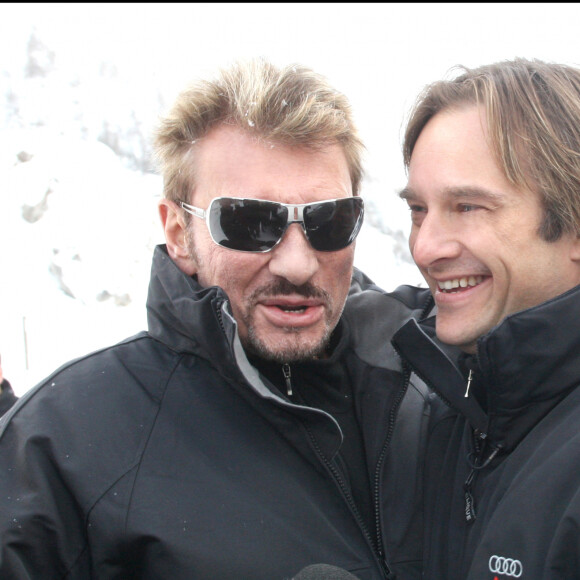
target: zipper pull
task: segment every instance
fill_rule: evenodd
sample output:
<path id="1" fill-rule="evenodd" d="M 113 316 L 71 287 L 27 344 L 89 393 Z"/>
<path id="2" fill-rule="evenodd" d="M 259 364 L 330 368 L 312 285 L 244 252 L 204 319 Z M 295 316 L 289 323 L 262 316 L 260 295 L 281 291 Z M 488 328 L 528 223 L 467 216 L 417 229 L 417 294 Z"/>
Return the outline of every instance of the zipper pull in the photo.
<path id="1" fill-rule="evenodd" d="M 286 383 L 287 390 L 287 394 L 288 396 L 292 396 L 293 395 L 291 378 L 291 371 L 290 366 L 288 363 L 284 363 L 282 369 Z"/>
<path id="2" fill-rule="evenodd" d="M 473 496 L 471 492 L 473 482 L 475 475 L 477 469 L 473 468 L 467 478 L 464 484 L 465 498 L 465 516 L 467 523 L 473 523 L 476 519 L 475 503 Z"/>
<path id="3" fill-rule="evenodd" d="M 466 390 L 464 396 L 466 399 L 469 395 L 469 391 L 472 380 L 472 375 L 473 371 L 470 369 L 468 377 L 467 385 Z"/>

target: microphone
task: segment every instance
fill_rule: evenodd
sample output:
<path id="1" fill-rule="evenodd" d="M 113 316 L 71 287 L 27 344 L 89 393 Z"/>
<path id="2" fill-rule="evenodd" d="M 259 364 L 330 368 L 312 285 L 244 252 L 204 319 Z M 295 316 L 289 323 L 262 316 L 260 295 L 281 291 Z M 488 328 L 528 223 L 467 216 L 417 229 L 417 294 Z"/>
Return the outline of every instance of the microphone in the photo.
<path id="1" fill-rule="evenodd" d="M 326 564 L 313 564 L 304 568 L 294 577 L 290 580 L 358 580 L 358 578 L 342 568 Z"/>

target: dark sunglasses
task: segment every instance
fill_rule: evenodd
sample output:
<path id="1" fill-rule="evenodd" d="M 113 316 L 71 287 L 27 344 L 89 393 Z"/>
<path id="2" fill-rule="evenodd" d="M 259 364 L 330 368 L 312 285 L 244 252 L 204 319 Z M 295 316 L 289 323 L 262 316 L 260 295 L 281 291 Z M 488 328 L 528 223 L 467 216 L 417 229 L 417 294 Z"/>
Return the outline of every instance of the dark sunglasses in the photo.
<path id="1" fill-rule="evenodd" d="M 329 252 L 341 250 L 351 244 L 358 234 L 363 221 L 364 211 L 363 200 L 359 197 L 351 197 L 304 204 L 285 204 L 266 200 L 242 198 L 219 197 L 212 200 L 207 211 L 180 201 L 181 207 L 190 214 L 205 220 L 212 239 L 216 244 L 234 250 L 246 252 L 269 252 L 279 243 L 290 224 L 300 223 L 309 242 L 315 250 Z"/>

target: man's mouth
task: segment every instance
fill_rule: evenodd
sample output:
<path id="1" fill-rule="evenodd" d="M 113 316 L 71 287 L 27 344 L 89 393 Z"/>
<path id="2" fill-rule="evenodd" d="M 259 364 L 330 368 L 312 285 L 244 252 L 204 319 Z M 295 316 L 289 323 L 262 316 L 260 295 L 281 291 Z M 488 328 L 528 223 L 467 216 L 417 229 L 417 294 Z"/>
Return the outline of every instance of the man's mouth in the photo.
<path id="1" fill-rule="evenodd" d="M 275 327 L 286 328 L 308 328 L 320 323 L 324 319 L 325 305 L 322 300 L 314 298 L 306 298 L 294 296 L 292 297 L 274 297 L 268 298 L 257 303 L 258 311 L 262 313 L 268 323 Z"/>
<path id="2" fill-rule="evenodd" d="M 305 311 L 309 307 L 305 305 L 304 306 L 296 305 L 298 306 L 280 305 L 276 305 L 279 309 L 285 312 L 295 312 L 300 313 Z"/>
<path id="3" fill-rule="evenodd" d="M 438 290 L 445 293 L 456 293 L 468 288 L 475 287 L 483 282 L 484 276 L 479 275 L 477 276 L 469 276 L 441 281 L 437 281 Z"/>

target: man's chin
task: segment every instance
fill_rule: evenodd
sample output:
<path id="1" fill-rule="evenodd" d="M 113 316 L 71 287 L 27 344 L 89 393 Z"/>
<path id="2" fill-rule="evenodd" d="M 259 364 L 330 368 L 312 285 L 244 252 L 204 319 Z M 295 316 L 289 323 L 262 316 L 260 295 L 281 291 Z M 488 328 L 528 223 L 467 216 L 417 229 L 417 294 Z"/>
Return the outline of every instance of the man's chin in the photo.
<path id="1" fill-rule="evenodd" d="M 246 340 L 242 340 L 242 344 L 248 353 L 270 361 L 278 362 L 282 364 L 316 359 L 321 358 L 324 354 L 329 341 L 329 336 L 324 336 L 317 339 L 301 336 L 301 332 L 293 332 L 289 331 L 285 336 L 278 340 L 274 340 L 272 336 L 263 339 L 250 330 Z"/>
<path id="2" fill-rule="evenodd" d="M 468 353 L 475 353 L 477 349 L 477 341 L 478 335 L 471 333 L 462 333 L 457 331 L 453 331 L 448 328 L 441 328 L 441 325 L 437 325 L 436 330 L 437 338 L 445 344 L 455 346 Z"/>

